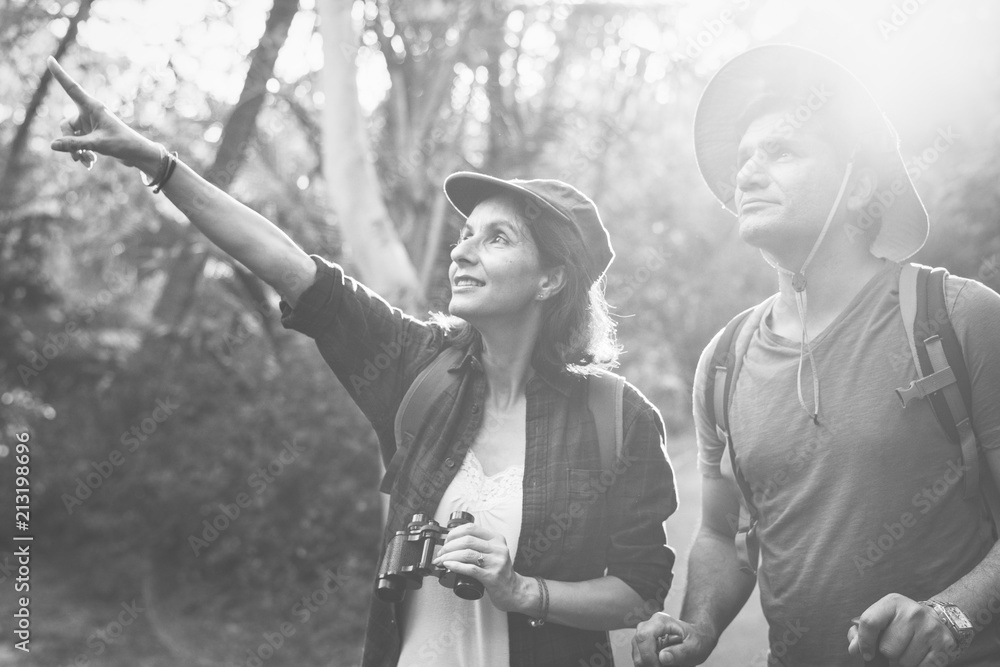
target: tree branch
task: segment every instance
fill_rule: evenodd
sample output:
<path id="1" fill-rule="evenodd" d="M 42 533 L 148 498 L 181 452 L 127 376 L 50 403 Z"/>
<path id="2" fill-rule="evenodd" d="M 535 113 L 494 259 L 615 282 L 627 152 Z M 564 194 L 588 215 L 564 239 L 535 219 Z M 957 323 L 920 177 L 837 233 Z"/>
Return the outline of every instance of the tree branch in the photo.
<path id="1" fill-rule="evenodd" d="M 218 150 L 212 165 L 205 174 L 206 180 L 225 191 L 229 190 L 237 172 L 245 160 L 248 146 L 255 130 L 255 125 L 266 94 L 266 82 L 273 74 L 274 65 L 280 50 L 287 38 L 289 27 L 298 8 L 298 0 L 274 0 L 261 40 L 251 54 L 249 70 L 238 102 L 224 124 Z M 174 263 L 168 270 L 169 278 L 154 309 L 154 317 L 172 327 L 179 326 L 193 303 L 194 295 L 208 254 L 191 252 L 193 245 L 201 239 L 189 226 L 182 241 L 183 247 Z"/>
<path id="2" fill-rule="evenodd" d="M 14 194 L 15 188 L 23 172 L 19 167 L 27 142 L 32 124 L 45 97 L 52 75 L 48 69 L 44 68 L 40 81 L 26 109 L 24 120 L 19 126 L 7 152 L 8 157 L 3 174 L 0 178 L 0 208 L 14 208 Z M 77 13 L 70 19 L 68 28 L 53 54 L 55 60 L 60 61 L 70 46 L 75 42 L 80 23 L 88 18 L 94 0 L 82 0 Z"/>

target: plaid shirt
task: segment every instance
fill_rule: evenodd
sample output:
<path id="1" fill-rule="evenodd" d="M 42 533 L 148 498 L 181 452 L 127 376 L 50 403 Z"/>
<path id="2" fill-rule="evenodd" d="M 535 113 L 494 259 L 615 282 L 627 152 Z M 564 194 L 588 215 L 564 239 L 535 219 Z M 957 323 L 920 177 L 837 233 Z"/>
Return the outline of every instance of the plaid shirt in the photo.
<path id="1" fill-rule="evenodd" d="M 625 433 L 622 455 L 611 470 L 603 470 L 594 419 L 588 407 L 586 378 L 552 369 L 538 369 L 526 386 L 526 445 L 522 524 L 514 568 L 519 574 L 565 581 L 583 581 L 609 575 L 621 578 L 646 602 L 621 622 L 631 627 L 660 609 L 671 582 L 674 553 L 665 544 L 664 520 L 677 508 L 673 472 L 666 456 L 664 427 L 658 411 L 632 385 L 626 385 L 623 405 Z M 345 274 L 340 267 L 314 256 L 319 271 L 314 283 L 302 294 L 294 309 L 282 302 L 282 324 L 314 338 L 323 357 L 373 425 L 387 469 L 401 472 L 383 482 L 391 500 L 382 545 L 417 512 L 432 515 L 481 426 L 487 384 L 476 349 L 469 349 L 450 371 L 461 375 L 455 392 L 447 392 L 435 401 L 411 446 L 397 450 L 393 429 L 396 412 L 412 380 L 450 343 L 444 328 L 409 317 Z M 519 667 L 549 667 L 613 663 L 607 633 L 548 624 L 532 629 L 525 614 L 509 613 L 510 664 Z M 395 667 L 400 651 L 400 632 L 395 606 L 372 596 L 362 665 Z"/>

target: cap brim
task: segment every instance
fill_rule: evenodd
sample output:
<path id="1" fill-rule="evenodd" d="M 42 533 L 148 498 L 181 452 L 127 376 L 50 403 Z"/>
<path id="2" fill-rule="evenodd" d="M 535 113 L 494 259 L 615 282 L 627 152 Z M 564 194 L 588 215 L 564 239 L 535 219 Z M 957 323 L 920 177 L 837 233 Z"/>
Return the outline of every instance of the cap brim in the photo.
<path id="1" fill-rule="evenodd" d="M 719 201 L 735 216 L 736 160 L 740 138 L 737 125 L 748 104 L 760 95 L 787 89 L 798 82 L 826 85 L 833 95 L 850 95 L 849 102 L 857 108 L 859 114 L 870 119 L 880 119 L 895 141 L 895 135 L 871 94 L 857 78 L 841 65 L 819 53 L 799 47 L 775 44 L 762 46 L 747 51 L 726 63 L 708 84 L 699 102 L 694 121 L 695 152 L 698 166 L 706 182 Z M 891 160 L 889 191 L 893 199 L 883 215 L 881 231 L 870 249 L 874 255 L 901 262 L 918 251 L 927 238 L 929 227 L 927 214 L 906 169 L 897 147 L 893 146 L 894 155 Z"/>
<path id="2" fill-rule="evenodd" d="M 528 189 L 506 180 L 478 173 L 462 171 L 451 174 L 444 180 L 444 191 L 450 203 L 460 214 L 467 218 L 479 203 L 487 199 L 501 195 L 523 196 L 529 202 L 540 207 L 566 221 L 572 223 L 569 217 L 545 199 Z"/>

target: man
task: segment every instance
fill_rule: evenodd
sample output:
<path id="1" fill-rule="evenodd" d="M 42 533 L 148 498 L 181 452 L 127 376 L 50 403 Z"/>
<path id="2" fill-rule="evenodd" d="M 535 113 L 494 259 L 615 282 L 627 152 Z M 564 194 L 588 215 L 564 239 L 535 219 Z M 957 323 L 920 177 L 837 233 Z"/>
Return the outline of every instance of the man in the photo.
<path id="1" fill-rule="evenodd" d="M 695 418 L 703 483 L 703 520 L 690 554 L 688 584 L 680 620 L 661 612 L 638 627 L 632 650 L 636 665 L 695 665 L 704 662 L 759 580 L 769 631 L 768 665 L 850 665 L 889 660 L 894 665 L 1000 665 L 1000 647 L 992 620 L 1000 610 L 1000 552 L 979 498 L 965 495 L 961 451 L 950 441 L 926 399 L 911 402 L 904 411 L 894 390 L 918 378 L 900 311 L 900 264 L 923 245 L 928 229 L 927 216 L 902 162 L 895 134 L 862 84 L 844 68 L 819 54 L 797 47 L 773 45 L 747 51 L 724 66 L 708 85 L 695 116 L 695 141 L 699 168 L 716 197 L 738 217 L 741 238 L 759 250 L 778 273 L 779 293 L 754 310 L 746 325 L 728 411 L 732 452 L 757 516 L 760 557 L 757 577 L 740 568 L 736 523 L 745 494 L 736 481 L 723 433 L 717 432 L 705 394 L 718 334 L 702 356 L 694 382 Z M 981 476 L 1000 479 L 1000 297 L 977 282 L 948 276 L 945 301 L 971 377 L 971 419 L 983 461 Z"/>

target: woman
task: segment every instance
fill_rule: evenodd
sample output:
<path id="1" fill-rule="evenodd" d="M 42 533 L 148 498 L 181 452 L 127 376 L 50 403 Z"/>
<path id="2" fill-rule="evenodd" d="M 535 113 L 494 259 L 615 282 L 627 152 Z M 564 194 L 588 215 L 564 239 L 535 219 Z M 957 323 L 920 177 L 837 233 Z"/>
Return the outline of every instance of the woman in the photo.
<path id="1" fill-rule="evenodd" d="M 363 660 L 364 665 L 556 665 L 609 664 L 608 629 L 631 627 L 660 607 L 669 585 L 674 554 L 666 546 L 662 523 L 677 507 L 672 472 L 665 456 L 663 426 L 658 412 L 636 389 L 626 386 L 622 410 L 624 437 L 622 453 L 609 478 L 602 466 L 594 418 L 588 406 L 588 375 L 614 364 L 618 353 L 599 282 L 613 255 L 607 233 L 591 200 L 559 181 L 507 181 L 465 172 L 446 179 L 446 194 L 467 220 L 451 256 L 451 317 L 421 322 L 393 308 L 333 264 L 303 252 L 277 227 L 203 180 L 159 145 L 137 134 L 86 93 L 51 59 L 48 67 L 80 109 L 51 147 L 86 161 L 91 150 L 139 168 L 209 239 L 281 293 L 283 324 L 313 337 L 325 359 L 374 426 L 389 470 L 382 486 L 390 495 L 386 541 L 420 512 L 445 524 L 451 511 L 470 511 L 476 520 L 451 530 L 434 563 L 483 583 L 486 595 L 479 601 L 466 601 L 433 582 L 408 593 L 400 604 L 373 598 Z M 417 375 L 445 350 L 461 350 L 449 371 L 456 379 L 451 389 L 435 396 L 415 437 L 398 448 L 392 426 L 401 401 Z"/>

